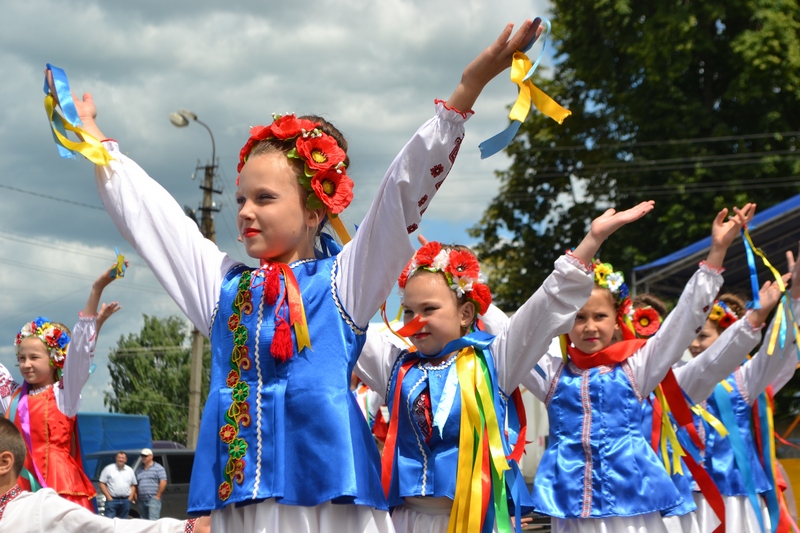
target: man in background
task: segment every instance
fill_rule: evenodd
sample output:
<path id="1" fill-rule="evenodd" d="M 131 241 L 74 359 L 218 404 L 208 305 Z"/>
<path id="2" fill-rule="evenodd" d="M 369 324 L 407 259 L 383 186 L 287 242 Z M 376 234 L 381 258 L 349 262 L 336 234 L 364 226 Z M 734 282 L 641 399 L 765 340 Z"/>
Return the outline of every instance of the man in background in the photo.
<path id="1" fill-rule="evenodd" d="M 154 461 L 152 449 L 145 448 L 141 450 L 142 465 L 135 471 L 135 476 L 138 484 L 135 490 L 137 503 L 141 518 L 151 520 L 159 520 L 162 504 L 161 499 L 167 483 L 165 470 L 162 465 Z"/>
<path id="2" fill-rule="evenodd" d="M 130 504 L 135 501 L 136 494 L 135 489 L 137 482 L 134 472 L 131 467 L 127 465 L 127 454 L 121 451 L 116 454 L 115 462 L 106 466 L 101 472 L 99 479 L 99 484 L 102 492 L 106 499 L 104 515 L 109 518 L 128 518 Z"/>

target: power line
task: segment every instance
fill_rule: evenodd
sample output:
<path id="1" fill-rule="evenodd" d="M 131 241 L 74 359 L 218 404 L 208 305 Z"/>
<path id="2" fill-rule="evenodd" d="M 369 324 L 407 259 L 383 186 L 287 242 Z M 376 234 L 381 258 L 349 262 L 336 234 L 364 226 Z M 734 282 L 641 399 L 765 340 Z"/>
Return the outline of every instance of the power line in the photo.
<path id="1" fill-rule="evenodd" d="M 4 184 L 0 184 L 0 188 L 11 190 L 20 193 L 26 194 L 43 198 L 56 201 L 98 210 L 103 210 L 105 208 L 94 205 L 87 204 L 63 198 L 56 197 L 32 191 L 9 186 Z"/>
<path id="2" fill-rule="evenodd" d="M 591 151 L 597 149 L 628 147 L 640 147 L 664 145 L 696 144 L 712 142 L 721 142 L 765 138 L 790 137 L 800 135 L 800 131 L 788 131 L 782 132 L 721 136 L 680 139 L 670 139 L 638 142 L 636 141 L 613 143 L 599 144 L 594 144 L 590 147 L 583 145 L 551 146 L 536 146 L 534 150 L 541 151 Z M 532 143 L 529 137 L 529 143 Z"/>

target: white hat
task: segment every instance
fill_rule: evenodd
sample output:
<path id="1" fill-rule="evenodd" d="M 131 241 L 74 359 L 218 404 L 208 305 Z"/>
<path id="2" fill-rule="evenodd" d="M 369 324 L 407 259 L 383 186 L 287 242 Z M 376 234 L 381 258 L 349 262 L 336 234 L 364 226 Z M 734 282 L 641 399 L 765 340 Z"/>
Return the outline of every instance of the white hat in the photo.
<path id="1" fill-rule="evenodd" d="M 145 456 L 150 456 L 154 454 L 150 448 L 144 448 L 143 450 L 142 448 L 140 455 Z"/>

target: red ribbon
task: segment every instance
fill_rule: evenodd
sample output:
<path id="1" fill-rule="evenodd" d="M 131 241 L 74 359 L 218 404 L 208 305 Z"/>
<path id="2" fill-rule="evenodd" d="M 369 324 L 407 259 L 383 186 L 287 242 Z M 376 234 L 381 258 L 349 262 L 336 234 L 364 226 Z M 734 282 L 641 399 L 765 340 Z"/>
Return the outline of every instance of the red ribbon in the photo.
<path id="1" fill-rule="evenodd" d="M 391 485 L 391 480 L 394 461 L 398 426 L 399 412 L 399 406 L 401 402 L 401 395 L 403 380 L 409 369 L 416 363 L 413 359 L 402 364 L 398 372 L 396 383 L 391 415 L 382 457 L 382 483 L 385 495 L 388 498 Z"/>
<path id="2" fill-rule="evenodd" d="M 410 337 L 419 331 L 424 326 L 426 322 L 422 319 L 421 315 L 416 315 L 413 319 L 397 330 L 397 334 L 401 336 L 406 338 Z"/>
<path id="3" fill-rule="evenodd" d="M 510 395 L 516 409 L 520 426 L 517 441 L 511 453 L 506 459 L 511 460 L 518 462 L 521 460 L 525 450 L 526 441 L 527 421 L 526 414 L 520 390 L 518 388 Z"/>

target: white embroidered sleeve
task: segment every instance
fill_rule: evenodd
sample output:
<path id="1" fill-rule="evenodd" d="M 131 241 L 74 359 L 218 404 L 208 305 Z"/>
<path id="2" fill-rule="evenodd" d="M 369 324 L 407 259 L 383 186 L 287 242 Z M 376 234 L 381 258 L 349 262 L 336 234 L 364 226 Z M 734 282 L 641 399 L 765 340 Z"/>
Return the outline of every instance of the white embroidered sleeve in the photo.
<path id="1" fill-rule="evenodd" d="M 593 277 L 576 258 L 566 255 L 556 260 L 554 270 L 535 293 L 531 296 L 509 320 L 505 328 L 495 333 L 496 337 L 491 346 L 491 350 L 496 364 L 499 384 L 504 391 L 513 391 L 547 351 L 554 337 L 570 331 L 574 323 L 575 315 L 590 297 L 593 286 Z"/>
<path id="2" fill-rule="evenodd" d="M 743 319 L 739 320 L 725 330 L 711 346 L 699 355 L 684 365 L 674 369 L 675 376 L 682 390 L 696 403 L 704 402 L 712 393 L 715 387 L 721 380 L 726 379 L 755 347 L 760 339 L 762 326 L 753 327 L 747 314 Z"/>
<path id="3" fill-rule="evenodd" d="M 390 166 L 367 213 L 352 241 L 345 246 L 337 259 L 339 265 L 336 276 L 336 285 L 344 309 L 358 327 L 364 329 L 381 304 L 387 297 L 414 251 L 408 236 L 416 230 L 422 215 L 452 167 L 464 135 L 464 124 L 466 117 L 455 111 L 446 109 L 438 103 L 436 116 L 424 124 L 406 145 Z"/>
<path id="4" fill-rule="evenodd" d="M 366 341 L 355 367 L 354 371 L 361 381 L 381 397 L 384 403 L 386 402 L 385 395 L 392 373 L 395 364 L 404 350 L 388 337 L 392 333 L 383 333 L 374 328 L 369 328 L 366 334 Z"/>
<path id="5" fill-rule="evenodd" d="M 15 391 L 19 388 L 19 384 L 15 381 L 8 370 L 4 365 L 0 364 L 0 408 L 2 408 L 2 414 L 6 413 L 10 404 L 11 397 Z"/>
<path id="6" fill-rule="evenodd" d="M 151 178 L 132 160 L 120 152 L 116 142 L 108 141 L 103 143 L 115 160 L 104 166 L 96 166 L 96 186 L 101 199 L 118 230 L 149 266 L 161 284 L 183 312 L 200 331 L 207 335 L 223 277 L 238 263 L 219 250 L 214 243 L 203 237 L 195 222 L 186 216 L 182 208 L 163 187 Z"/>
<path id="7" fill-rule="evenodd" d="M 785 344 L 783 349 L 776 343 L 773 354 L 769 356 L 768 351 L 772 331 L 775 325 L 775 320 L 773 318 L 758 352 L 755 356 L 741 366 L 739 380 L 739 385 L 745 398 L 751 405 L 782 372 L 790 372 L 797 363 L 795 348 L 795 334 L 793 326 L 787 328 Z"/>
<path id="8" fill-rule="evenodd" d="M 784 365 L 780 370 L 776 378 L 772 381 L 771 385 L 775 394 L 784 387 L 793 376 L 798 364 L 797 340 L 796 336 L 790 346 L 784 350 L 783 355 L 785 359 Z M 791 302 L 794 316 L 798 318 L 800 311 L 800 299 L 792 299 Z"/>
<path id="9" fill-rule="evenodd" d="M 704 324 L 723 281 L 720 269 L 713 268 L 702 261 L 699 269 L 688 282 L 676 306 L 666 319 L 657 333 L 641 348 L 628 359 L 636 383 L 643 397 L 647 397 L 663 379 L 670 367 L 678 361 L 686 349 L 702 328 Z"/>
<path id="10" fill-rule="evenodd" d="M 97 316 L 85 316 L 81 314 L 72 331 L 72 336 L 67 351 L 62 375 L 61 386 L 56 386 L 54 390 L 57 405 L 60 411 L 69 417 L 76 416 L 81 404 L 81 390 L 88 380 L 90 375 L 90 370 L 95 351 L 97 330 L 96 325 Z"/>
<path id="11" fill-rule="evenodd" d="M 563 368 L 563 357 L 558 353 L 560 349 L 556 339 L 546 355 L 540 359 L 535 368 L 526 375 L 522 377 L 521 385 L 528 389 L 536 398 L 547 406 L 555 391 Z"/>

